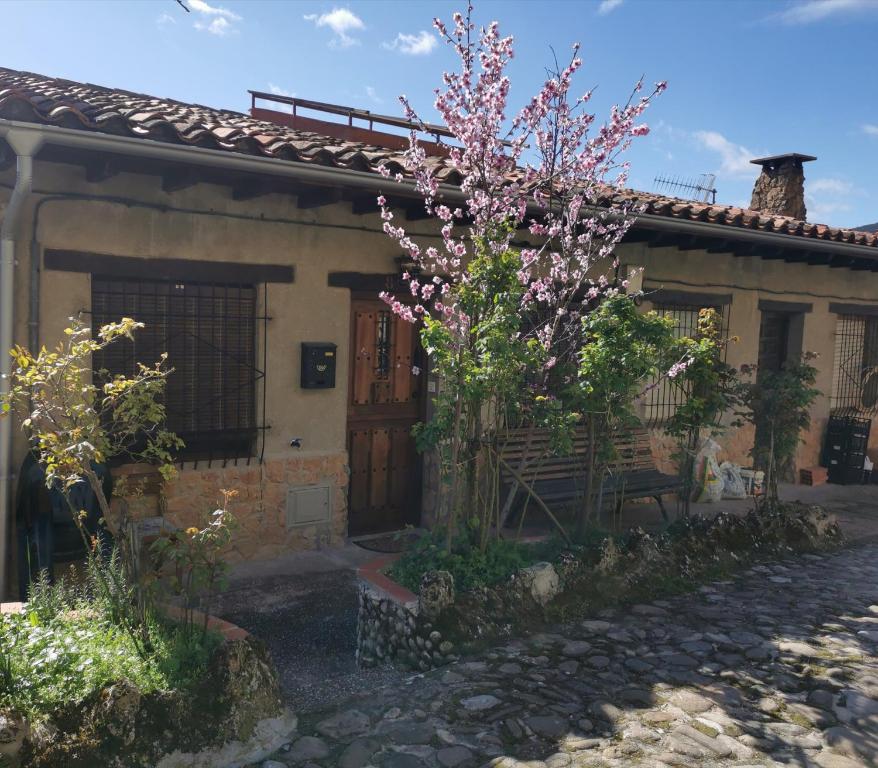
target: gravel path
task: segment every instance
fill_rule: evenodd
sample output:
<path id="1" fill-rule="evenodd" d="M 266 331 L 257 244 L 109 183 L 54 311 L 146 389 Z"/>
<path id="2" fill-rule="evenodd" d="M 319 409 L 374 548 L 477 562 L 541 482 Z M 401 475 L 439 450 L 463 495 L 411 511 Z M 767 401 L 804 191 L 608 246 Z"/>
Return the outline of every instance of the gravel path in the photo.
<path id="1" fill-rule="evenodd" d="M 471 766 L 554 768 L 581 766 L 810 766 L 848 768 L 878 763 L 878 545 L 872 544 L 837 553 L 754 567 L 732 581 L 712 584 L 691 595 L 602 613 L 593 619 L 523 638 L 435 672 L 402 678 L 341 700 L 330 678 L 330 702 L 322 712 L 301 713 L 298 739 L 263 766 L 337 766 L 341 768 L 467 768 Z M 284 640 L 271 639 L 272 646 L 300 659 L 304 642 L 335 642 L 338 625 L 287 648 L 296 636 L 295 609 L 291 609 Z M 352 690 L 364 681 L 355 675 Z M 316 701 L 317 681 L 309 701 Z M 339 589 L 354 589 L 346 581 Z"/>
<path id="2" fill-rule="evenodd" d="M 330 706 L 349 697 L 354 693 L 373 689 L 401 679 L 401 673 L 391 668 L 359 670 L 355 662 L 358 597 L 355 573 L 351 570 L 334 570 L 329 572 L 263 577 L 240 584 L 221 597 L 216 613 L 262 639 L 268 646 L 278 671 L 286 703 L 295 713 Z"/>

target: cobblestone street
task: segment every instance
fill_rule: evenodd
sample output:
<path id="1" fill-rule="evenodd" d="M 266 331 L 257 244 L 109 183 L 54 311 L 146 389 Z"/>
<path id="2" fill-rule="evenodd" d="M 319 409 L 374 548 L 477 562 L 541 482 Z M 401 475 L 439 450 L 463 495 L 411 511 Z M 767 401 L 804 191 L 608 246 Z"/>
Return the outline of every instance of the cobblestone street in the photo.
<path id="1" fill-rule="evenodd" d="M 263 765 L 417 768 L 421 766 L 464 768 L 471 766 L 562 768 L 569 766 L 814 766 L 838 768 L 878 764 L 878 545 L 870 544 L 836 553 L 753 567 L 733 580 L 703 587 L 695 594 L 603 613 L 591 619 L 519 639 L 443 669 L 353 696 L 330 712 L 301 713 L 298 739 Z"/>

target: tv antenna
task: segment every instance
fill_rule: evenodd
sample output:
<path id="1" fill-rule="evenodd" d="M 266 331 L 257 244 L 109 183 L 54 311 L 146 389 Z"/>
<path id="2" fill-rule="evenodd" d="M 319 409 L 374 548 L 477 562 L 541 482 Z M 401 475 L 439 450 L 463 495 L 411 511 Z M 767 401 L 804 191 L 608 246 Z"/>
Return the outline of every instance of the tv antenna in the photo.
<path id="1" fill-rule="evenodd" d="M 714 185 L 716 178 L 716 174 L 702 174 L 696 178 L 669 177 L 661 176 L 655 177 L 654 183 L 657 190 L 675 197 L 707 203 L 715 204 L 717 191 Z"/>

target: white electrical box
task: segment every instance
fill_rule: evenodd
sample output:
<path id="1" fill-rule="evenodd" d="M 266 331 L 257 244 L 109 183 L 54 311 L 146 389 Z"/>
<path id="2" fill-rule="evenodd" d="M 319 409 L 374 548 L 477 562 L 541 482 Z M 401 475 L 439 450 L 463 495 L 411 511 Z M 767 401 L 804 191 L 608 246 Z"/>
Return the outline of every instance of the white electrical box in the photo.
<path id="1" fill-rule="evenodd" d="M 309 486 L 301 486 L 288 489 L 286 509 L 286 528 L 291 528 L 310 525 L 330 524 L 332 509 L 331 510 L 332 486 L 328 483 Z"/>

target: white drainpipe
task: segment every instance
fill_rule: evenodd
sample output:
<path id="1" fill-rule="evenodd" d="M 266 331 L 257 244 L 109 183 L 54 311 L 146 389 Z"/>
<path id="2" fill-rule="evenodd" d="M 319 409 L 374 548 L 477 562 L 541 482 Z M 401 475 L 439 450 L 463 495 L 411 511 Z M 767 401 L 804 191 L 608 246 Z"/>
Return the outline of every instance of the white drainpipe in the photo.
<path id="1" fill-rule="evenodd" d="M 40 135 L 10 131 L 5 132 L 4 137 L 17 156 L 17 171 L 14 189 L 0 225 L 0 395 L 9 391 L 12 362 L 9 352 L 13 345 L 14 311 L 14 287 L 16 240 L 23 209 L 33 187 L 33 160 L 43 141 Z M 7 565 L 10 561 L 8 548 L 11 529 L 12 509 L 12 421 L 9 417 L 0 419 L 0 601 L 7 593 Z"/>

